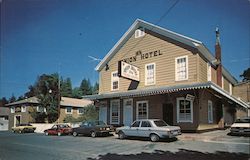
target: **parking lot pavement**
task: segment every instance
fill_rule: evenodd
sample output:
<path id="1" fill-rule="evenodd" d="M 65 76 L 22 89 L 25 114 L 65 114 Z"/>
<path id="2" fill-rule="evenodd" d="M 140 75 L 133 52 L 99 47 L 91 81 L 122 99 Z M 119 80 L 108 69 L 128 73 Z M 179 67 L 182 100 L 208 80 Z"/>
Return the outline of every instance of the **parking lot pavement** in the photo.
<path id="1" fill-rule="evenodd" d="M 95 160 L 106 160 L 145 159 L 159 160 L 160 159 L 173 159 L 177 160 L 192 159 L 196 160 L 201 159 L 218 159 L 237 160 L 241 159 L 248 160 L 249 154 L 249 141 L 248 137 L 234 137 L 233 143 L 228 143 L 231 137 L 224 136 L 226 143 L 216 143 L 212 141 L 210 142 L 191 140 L 185 140 L 180 138 L 176 140 L 156 142 L 156 143 L 151 142 L 147 139 L 131 139 L 119 140 L 116 136 L 92 138 L 90 137 L 83 137 L 63 136 L 59 137 L 55 136 L 45 136 L 42 134 L 30 133 L 32 134 L 15 134 L 8 132 L 0 132 L 0 160 L 32 160 L 34 159 L 38 160 L 42 159 L 51 160 L 57 160 L 72 159 L 76 160 L 80 159 Z"/>

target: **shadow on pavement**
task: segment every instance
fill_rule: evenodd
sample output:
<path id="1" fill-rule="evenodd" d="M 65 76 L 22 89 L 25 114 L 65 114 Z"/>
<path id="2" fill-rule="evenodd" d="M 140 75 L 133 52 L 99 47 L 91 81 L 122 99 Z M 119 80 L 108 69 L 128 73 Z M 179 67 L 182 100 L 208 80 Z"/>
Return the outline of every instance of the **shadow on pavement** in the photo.
<path id="1" fill-rule="evenodd" d="M 152 153 L 147 153 L 143 152 L 138 154 L 124 155 L 113 154 L 109 153 L 105 155 L 101 155 L 100 154 L 98 158 L 89 158 L 86 160 L 137 160 L 141 159 L 146 160 L 192 160 L 226 160 L 249 160 L 249 155 L 247 154 L 242 153 L 238 153 L 220 152 L 220 151 L 213 153 L 205 153 L 196 151 L 181 149 L 179 151 L 174 153 L 172 152 L 166 151 L 156 150 Z"/>
<path id="2" fill-rule="evenodd" d="M 122 140 L 126 140 L 141 141 L 149 141 L 150 143 L 150 139 L 149 138 L 139 137 L 125 137 L 127 138 Z M 174 137 L 176 138 L 161 139 L 160 138 L 159 142 L 165 142 L 170 143 L 171 142 L 178 141 L 178 138 Z M 118 138 L 117 138 L 117 139 L 121 140 Z"/>

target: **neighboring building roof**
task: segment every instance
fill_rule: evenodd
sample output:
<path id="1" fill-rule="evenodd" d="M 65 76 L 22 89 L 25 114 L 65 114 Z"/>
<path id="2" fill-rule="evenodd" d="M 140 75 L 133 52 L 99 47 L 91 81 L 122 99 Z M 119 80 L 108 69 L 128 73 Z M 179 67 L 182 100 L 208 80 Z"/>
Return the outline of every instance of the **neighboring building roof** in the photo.
<path id="1" fill-rule="evenodd" d="M 185 85 L 168 86 L 160 87 L 156 87 L 143 89 L 133 90 L 122 92 L 114 92 L 106 93 L 95 95 L 84 96 L 83 98 L 87 98 L 91 100 L 103 99 L 112 98 L 119 98 L 136 97 L 149 96 L 175 92 L 180 91 L 198 89 L 203 89 L 210 88 L 224 96 L 236 103 L 244 107 L 245 108 L 250 108 L 250 106 L 245 102 L 232 96 L 227 92 L 223 90 L 217 85 L 212 82 L 209 82 L 205 83 L 196 83 Z"/>
<path id="2" fill-rule="evenodd" d="M 28 104 L 26 103 L 34 104 L 38 104 L 39 102 L 38 103 L 38 98 L 36 97 L 31 97 L 29 98 L 28 98 L 18 101 L 7 104 L 4 106 L 12 106 L 22 104 Z"/>
<path id="3" fill-rule="evenodd" d="M 196 40 L 183 35 L 177 33 L 158 26 L 139 19 L 137 19 L 131 26 L 127 31 L 102 60 L 96 67 L 95 70 L 100 71 L 112 58 L 118 51 L 127 41 L 133 34 L 135 30 L 141 27 L 145 28 L 152 31 L 164 36 L 175 40 L 197 49 L 207 60 L 209 62 L 212 64 L 216 61 L 216 59 L 201 41 Z M 225 77 L 227 79 L 233 84 L 237 84 L 237 80 L 223 67 L 222 68 L 222 73 Z"/>
<path id="4" fill-rule="evenodd" d="M 91 104 L 93 104 L 93 102 L 89 100 L 85 99 L 80 99 L 65 97 L 61 97 L 61 100 L 60 105 L 63 106 L 80 107 L 85 107 Z M 39 104 L 39 101 L 37 97 L 32 97 L 22 100 L 7 104 L 5 105 L 8 106 L 13 106 L 18 105 L 30 103 L 28 104 Z"/>
<path id="5" fill-rule="evenodd" d="M 8 116 L 10 111 L 8 107 L 0 107 L 0 116 Z"/>

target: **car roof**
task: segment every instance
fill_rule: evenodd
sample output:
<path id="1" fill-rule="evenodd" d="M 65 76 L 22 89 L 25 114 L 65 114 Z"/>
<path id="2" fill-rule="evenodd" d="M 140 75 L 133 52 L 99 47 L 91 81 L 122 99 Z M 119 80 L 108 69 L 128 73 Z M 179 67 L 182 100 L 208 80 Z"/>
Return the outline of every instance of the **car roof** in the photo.
<path id="1" fill-rule="evenodd" d="M 162 119 L 138 119 L 140 120 L 135 120 L 138 121 L 157 121 Z"/>

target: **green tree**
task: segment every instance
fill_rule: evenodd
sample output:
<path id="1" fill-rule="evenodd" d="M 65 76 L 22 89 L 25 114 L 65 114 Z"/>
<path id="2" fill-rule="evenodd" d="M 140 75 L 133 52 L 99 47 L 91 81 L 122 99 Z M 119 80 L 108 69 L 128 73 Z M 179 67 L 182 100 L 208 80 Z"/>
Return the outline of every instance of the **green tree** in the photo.
<path id="1" fill-rule="evenodd" d="M 61 96 L 70 97 L 72 97 L 72 86 L 71 79 L 70 78 L 66 78 L 66 80 L 62 80 L 61 89 Z"/>
<path id="2" fill-rule="evenodd" d="M 9 103 L 15 102 L 16 100 L 16 98 L 13 93 L 12 95 L 9 99 Z"/>
<path id="3" fill-rule="evenodd" d="M 82 81 L 80 86 L 80 90 L 81 90 L 83 95 L 91 95 L 92 93 L 92 88 L 89 78 L 88 80 L 84 78 Z"/>
<path id="4" fill-rule="evenodd" d="M 59 77 L 58 74 L 54 74 L 48 75 L 44 74 L 40 76 L 39 76 L 36 82 L 34 87 L 36 91 L 36 95 L 39 100 L 39 102 L 41 106 L 46 108 L 47 112 L 48 120 L 49 123 L 55 122 L 58 118 L 59 114 L 58 110 L 59 104 L 61 99 L 59 89 L 59 85 L 58 81 Z"/>
<path id="5" fill-rule="evenodd" d="M 82 92 L 79 87 L 75 87 L 72 91 L 72 97 L 75 98 L 81 99 L 82 95 L 83 96 Z"/>
<path id="6" fill-rule="evenodd" d="M 29 91 L 24 94 L 24 97 L 28 97 L 26 98 L 32 97 L 36 95 L 36 88 L 32 85 L 31 85 L 28 87 Z"/>
<path id="7" fill-rule="evenodd" d="M 7 103 L 8 105 L 8 99 L 7 101 L 6 97 L 2 97 L 0 100 L 0 107 L 4 107 Z"/>
<path id="8" fill-rule="evenodd" d="M 244 70 L 242 74 L 241 73 L 240 77 L 243 77 L 243 81 L 247 81 L 250 80 L 250 68 L 249 68 L 245 70 Z"/>
<path id="9" fill-rule="evenodd" d="M 99 92 L 99 83 L 96 82 L 94 86 L 92 87 L 93 89 L 92 90 L 92 94 L 98 94 Z"/>

